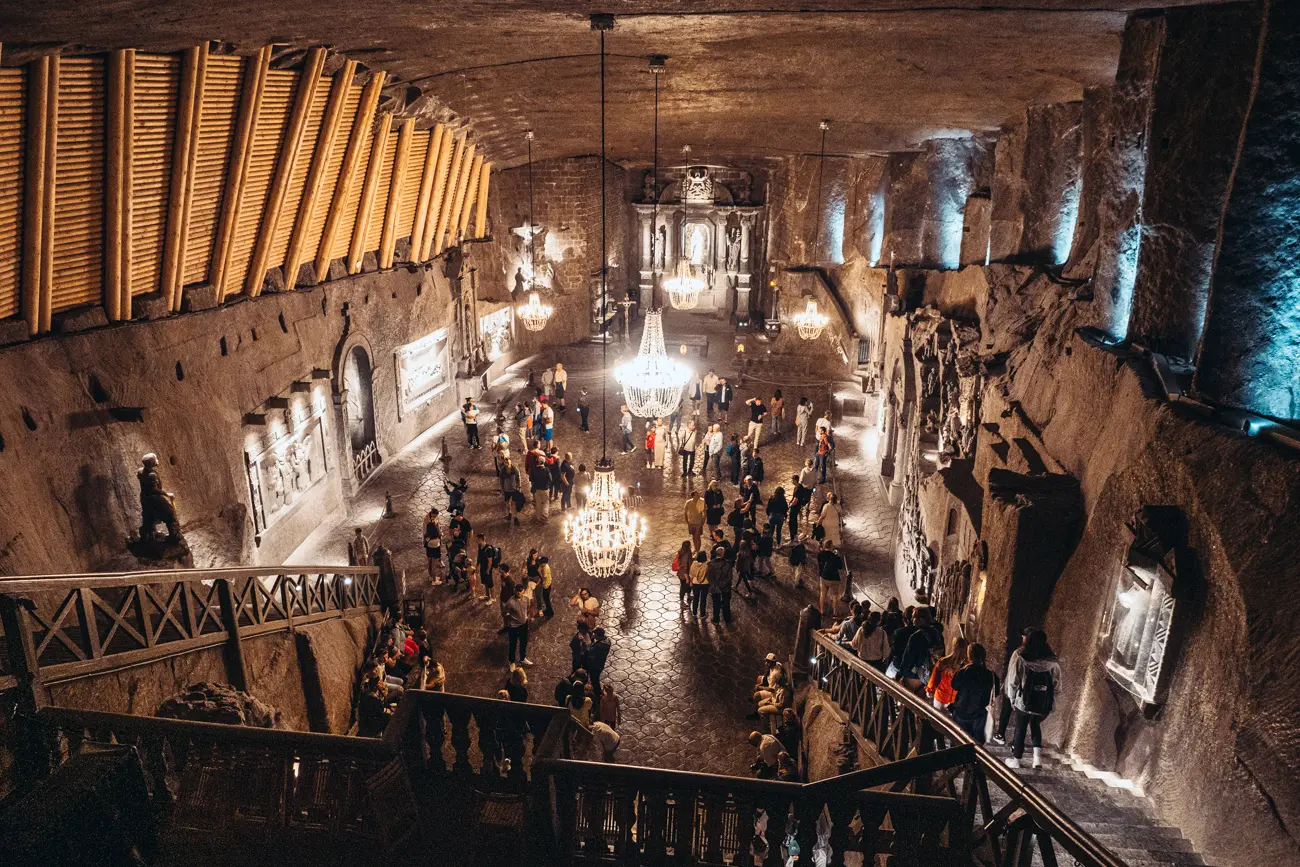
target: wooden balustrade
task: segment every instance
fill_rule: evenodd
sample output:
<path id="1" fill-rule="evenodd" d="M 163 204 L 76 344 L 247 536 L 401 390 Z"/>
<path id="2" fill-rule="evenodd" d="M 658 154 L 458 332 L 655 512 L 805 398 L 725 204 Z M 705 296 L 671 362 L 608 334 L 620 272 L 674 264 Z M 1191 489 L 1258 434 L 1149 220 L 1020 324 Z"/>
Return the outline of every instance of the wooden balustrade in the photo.
<path id="1" fill-rule="evenodd" d="M 972 762 L 931 775 L 915 796 L 939 796 L 949 802 L 936 812 L 935 802 L 902 802 L 892 820 L 896 836 L 902 823 L 906 826 L 904 842 L 871 836 L 870 830 L 863 833 L 863 851 L 894 854 L 908 863 L 943 863 L 951 854 L 935 853 L 943 828 L 949 841 L 962 838 L 977 862 L 988 867 L 1027 867 L 1031 862 L 1056 867 L 1063 853 L 1082 867 L 1123 867 L 1125 863 L 1070 820 L 1065 814 L 974 741 L 945 715 L 826 636 L 814 632 L 815 660 L 812 676 L 848 716 L 858 736 L 886 761 L 909 760 L 961 747 L 971 750 Z M 858 805 L 865 829 L 875 827 L 872 817 L 885 803 L 864 792 Z M 960 804 L 964 821 L 956 823 L 953 804 Z M 995 808 L 993 790 L 1002 793 L 997 800 L 1006 801 Z"/>
<path id="2" fill-rule="evenodd" d="M 229 655 L 238 662 L 237 640 L 379 607 L 378 570 L 372 567 L 305 567 L 291 571 L 264 569 L 178 570 L 25 577 L 0 579 L 0 613 L 7 656 L 3 676 L 27 693 L 34 708 L 45 704 L 45 685 L 222 645 L 236 645 Z M 232 672 L 231 681 L 242 687 L 240 672 Z"/>

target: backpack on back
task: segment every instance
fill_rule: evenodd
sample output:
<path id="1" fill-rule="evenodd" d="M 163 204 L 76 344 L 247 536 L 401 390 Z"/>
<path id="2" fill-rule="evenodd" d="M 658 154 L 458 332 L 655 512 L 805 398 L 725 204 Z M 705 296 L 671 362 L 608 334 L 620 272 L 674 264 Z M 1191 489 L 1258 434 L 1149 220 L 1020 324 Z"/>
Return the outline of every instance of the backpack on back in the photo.
<path id="1" fill-rule="evenodd" d="M 1054 709 L 1054 693 L 1055 687 L 1052 672 L 1048 670 L 1037 671 L 1026 667 L 1024 674 L 1021 692 L 1023 704 L 1026 712 L 1038 716 L 1046 716 Z"/>

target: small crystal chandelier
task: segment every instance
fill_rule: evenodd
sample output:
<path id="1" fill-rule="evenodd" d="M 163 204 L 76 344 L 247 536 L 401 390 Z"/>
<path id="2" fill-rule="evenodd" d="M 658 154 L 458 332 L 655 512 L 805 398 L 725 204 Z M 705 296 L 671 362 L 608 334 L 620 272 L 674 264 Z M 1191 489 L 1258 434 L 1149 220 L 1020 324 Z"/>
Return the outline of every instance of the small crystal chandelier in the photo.
<path id="1" fill-rule="evenodd" d="M 679 258 L 674 275 L 663 283 L 668 293 L 670 302 L 675 309 L 687 310 L 697 307 L 701 295 L 705 287 L 705 281 L 701 278 L 693 276 L 691 272 L 691 267 L 684 258 Z"/>
<path id="2" fill-rule="evenodd" d="M 534 192 L 531 147 L 534 136 L 533 130 L 528 130 L 525 135 L 528 151 L 529 202 L 528 231 L 527 241 L 528 245 L 529 267 L 528 284 L 529 288 L 528 303 L 517 308 L 516 313 L 528 331 L 539 331 L 545 328 L 553 312 L 553 307 L 541 303 L 536 287 L 535 238 L 538 233 L 538 228 L 534 219 Z"/>
<path id="3" fill-rule="evenodd" d="M 685 364 L 667 355 L 662 327 L 662 311 L 650 310 L 646 314 L 640 347 L 636 358 L 621 365 L 614 370 L 614 378 L 622 386 L 627 404 L 633 415 L 644 418 L 657 418 L 670 416 L 679 405 L 683 388 L 690 377 L 690 370 Z"/>
<path id="4" fill-rule="evenodd" d="M 829 319 L 826 315 L 820 313 L 815 299 L 809 298 L 804 311 L 793 316 L 800 338 L 807 340 L 813 340 L 818 338 L 828 323 Z"/>
<path id="5" fill-rule="evenodd" d="M 526 329 L 530 331 L 539 331 L 545 328 L 553 312 L 553 306 L 542 304 L 537 291 L 532 289 L 529 293 L 528 303 L 516 308 L 516 314 L 523 323 Z"/>
<path id="6" fill-rule="evenodd" d="M 646 536 L 645 520 L 624 508 L 624 490 L 617 484 L 612 463 L 606 452 L 606 432 L 605 380 L 607 342 L 602 342 L 601 457 L 595 468 L 593 484 L 585 505 L 564 526 L 564 539 L 573 547 L 581 569 L 593 577 L 608 577 L 625 574 L 634 562 L 637 549 Z M 601 284 L 602 310 L 607 302 L 608 263 L 605 236 L 606 211 L 605 142 L 605 31 L 613 27 L 611 15 L 592 14 L 591 19 L 592 28 L 600 32 L 601 138 L 601 218 L 602 222 L 601 245 Z M 663 355 L 662 331 L 659 331 L 659 347 Z"/>
<path id="7" fill-rule="evenodd" d="M 596 466 L 592 486 L 585 505 L 574 518 L 565 520 L 564 539 L 573 546 L 580 566 L 584 572 L 594 577 L 607 577 L 624 574 L 631 565 L 633 553 L 646 536 L 646 522 L 635 512 L 625 510 L 624 501 L 625 490 L 617 484 L 612 463 L 606 457 Z"/>

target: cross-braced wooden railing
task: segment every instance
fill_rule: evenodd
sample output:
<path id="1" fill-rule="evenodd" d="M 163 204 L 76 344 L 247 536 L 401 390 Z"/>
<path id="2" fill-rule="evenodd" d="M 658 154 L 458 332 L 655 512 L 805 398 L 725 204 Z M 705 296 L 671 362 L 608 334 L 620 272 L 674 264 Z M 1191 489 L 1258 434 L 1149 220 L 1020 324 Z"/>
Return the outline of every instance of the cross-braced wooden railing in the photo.
<path id="1" fill-rule="evenodd" d="M 1081 867 L 1122 867 L 1126 865 L 1043 796 L 975 742 L 945 715 L 826 636 L 814 632 L 815 661 L 812 673 L 818 684 L 846 713 L 858 734 L 886 761 L 909 760 L 962 747 L 969 748 L 974 761 L 936 775 L 925 784 L 929 794 L 947 800 L 949 811 L 959 804 L 962 816 L 961 833 L 967 835 L 973 862 L 988 867 L 1028 867 L 1032 863 L 1056 867 L 1064 854 Z M 862 792 L 858 803 L 864 828 L 874 827 L 874 813 L 880 809 L 872 793 Z"/>

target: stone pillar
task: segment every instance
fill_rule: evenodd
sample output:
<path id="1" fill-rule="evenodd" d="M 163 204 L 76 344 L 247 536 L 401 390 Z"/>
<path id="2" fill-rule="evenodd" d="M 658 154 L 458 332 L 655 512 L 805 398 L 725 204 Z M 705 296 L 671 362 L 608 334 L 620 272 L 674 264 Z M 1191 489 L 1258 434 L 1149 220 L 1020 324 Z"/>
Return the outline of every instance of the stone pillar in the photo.
<path id="1" fill-rule="evenodd" d="M 991 175 L 994 141 L 966 138 L 962 139 L 936 139 L 925 142 L 926 171 L 928 178 L 928 199 L 923 242 L 923 264 L 941 268 L 957 268 L 961 264 L 964 233 L 964 214 L 970 194 L 978 185 L 979 175 Z"/>
<path id="2" fill-rule="evenodd" d="M 1167 9 L 1154 82 L 1141 218 L 1143 226 L 1128 334 L 1130 338 L 1171 357 L 1190 360 L 1195 356 L 1204 324 L 1220 224 L 1240 138 L 1250 100 L 1263 11 L 1257 2 Z"/>
<path id="3" fill-rule="evenodd" d="M 1014 123 L 1004 127 L 997 143 L 992 188 L 990 251 L 992 260 L 1038 263 L 1052 265 L 1062 264 L 1068 256 L 1078 209 L 1081 162 L 1080 124 L 1082 103 L 1059 103 L 1031 107 Z"/>
<path id="4" fill-rule="evenodd" d="M 1214 399 L 1266 415 L 1289 419 L 1300 418 L 1300 248 L 1296 217 L 1300 212 L 1300 34 L 1300 3 L 1272 1 L 1257 58 L 1255 89 L 1231 178 L 1209 302 L 1209 314 L 1199 355 L 1196 388 Z"/>
<path id="5" fill-rule="evenodd" d="M 887 190 L 885 199 L 884 242 L 883 252 L 885 259 L 900 266 L 923 264 L 924 259 L 923 246 L 926 213 L 929 199 L 928 180 L 924 155 L 919 153 L 896 153 L 890 155 L 887 168 Z"/>
<path id="6" fill-rule="evenodd" d="M 642 247 L 640 270 L 644 271 L 653 270 L 652 238 L 653 228 L 651 222 L 651 215 L 643 212 L 639 214 L 641 226 Z"/>

